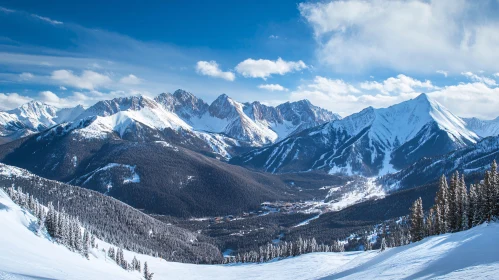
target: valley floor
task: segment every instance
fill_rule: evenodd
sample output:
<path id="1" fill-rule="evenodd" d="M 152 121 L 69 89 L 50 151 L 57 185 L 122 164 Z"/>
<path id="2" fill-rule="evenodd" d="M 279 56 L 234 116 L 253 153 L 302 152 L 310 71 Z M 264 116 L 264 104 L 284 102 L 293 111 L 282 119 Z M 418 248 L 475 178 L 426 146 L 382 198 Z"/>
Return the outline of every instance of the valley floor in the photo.
<path id="1" fill-rule="evenodd" d="M 142 262 L 147 261 L 155 279 L 333 279 L 499 279 L 499 223 L 486 224 L 463 232 L 432 237 L 407 246 L 389 249 L 384 252 L 376 252 L 315 253 L 262 264 L 218 265 L 198 265 L 167 262 L 161 259 L 125 251 L 125 258 L 130 261 L 135 254 Z M 141 279 L 141 275 L 137 272 L 124 271 L 104 255 L 103 251 L 93 250 L 89 261 L 62 246 L 54 244 L 45 236 L 40 237 L 31 230 L 36 219 L 21 209 L 0 190 L 0 279 Z M 107 249 L 109 245 L 100 241 L 98 247 Z"/>

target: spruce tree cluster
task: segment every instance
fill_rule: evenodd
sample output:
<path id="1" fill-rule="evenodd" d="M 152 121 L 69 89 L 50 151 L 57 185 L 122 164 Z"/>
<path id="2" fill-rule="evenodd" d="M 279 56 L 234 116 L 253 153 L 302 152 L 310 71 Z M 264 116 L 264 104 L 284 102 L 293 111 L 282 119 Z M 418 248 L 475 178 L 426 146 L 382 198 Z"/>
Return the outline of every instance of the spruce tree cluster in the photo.
<path id="1" fill-rule="evenodd" d="M 97 247 L 95 236 L 82 226 L 78 219 L 68 215 L 61 211 L 56 210 L 52 203 L 48 204 L 47 209 L 29 194 L 23 192 L 21 188 L 15 189 L 14 186 L 6 189 L 7 193 L 12 200 L 22 208 L 27 210 L 33 214 L 38 220 L 38 233 L 45 229 L 52 239 L 54 241 L 69 248 L 71 250 L 82 255 L 88 259 L 90 250 Z M 109 258 L 113 259 L 121 267 L 126 270 L 132 270 L 141 271 L 140 261 L 134 256 L 131 264 L 128 263 L 124 257 L 123 249 L 119 248 L 115 251 L 114 247 L 110 247 L 107 254 Z M 148 279 L 152 279 L 153 273 L 148 272 L 143 275 L 148 275 Z"/>
<path id="2" fill-rule="evenodd" d="M 428 236 L 437 235 L 452 232 L 457 232 L 468 229 L 486 222 L 490 222 L 495 217 L 499 217 L 499 178 L 497 168 L 497 163 L 493 160 L 490 170 L 486 171 L 483 180 L 478 184 L 471 184 L 468 190 L 466 185 L 464 175 L 460 175 L 457 171 L 450 177 L 450 184 L 448 184 L 445 175 L 440 178 L 438 191 L 436 195 L 433 207 L 429 209 L 428 213 L 424 213 L 421 198 L 415 201 L 411 209 L 411 225 L 410 229 L 411 239 L 414 243 Z"/>
<path id="3" fill-rule="evenodd" d="M 239 253 L 235 256 L 231 257 L 225 257 L 224 263 L 246 263 L 250 262 L 255 263 L 261 263 L 270 261 L 274 259 L 280 259 L 288 257 L 297 256 L 303 254 L 317 252 L 341 252 L 345 251 L 343 243 L 335 240 L 332 245 L 322 244 L 317 244 L 315 238 L 309 239 L 304 239 L 300 238 L 294 242 L 287 242 L 287 241 L 276 244 L 269 243 L 264 246 L 260 246 L 258 250 L 253 250 L 243 253 Z"/>

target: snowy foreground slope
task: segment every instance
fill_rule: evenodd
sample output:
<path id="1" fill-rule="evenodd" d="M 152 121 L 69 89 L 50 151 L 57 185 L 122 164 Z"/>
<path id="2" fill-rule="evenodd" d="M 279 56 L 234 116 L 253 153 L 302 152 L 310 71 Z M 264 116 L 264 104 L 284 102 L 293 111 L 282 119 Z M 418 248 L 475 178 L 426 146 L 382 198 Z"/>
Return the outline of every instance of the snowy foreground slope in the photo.
<path id="1" fill-rule="evenodd" d="M 125 258 L 130 261 L 134 255 L 143 262 L 147 261 L 155 279 L 375 279 L 499 279 L 499 223 L 494 223 L 489 225 L 482 225 L 467 231 L 428 238 L 420 242 L 406 246 L 390 249 L 384 252 L 313 253 L 294 258 L 262 264 L 228 265 L 201 265 L 173 263 L 160 259 L 125 251 Z M 108 259 L 101 251 L 94 250 L 88 260 L 62 246 L 54 244 L 45 236 L 38 236 L 31 230 L 36 219 L 21 209 L 0 190 L 0 279 L 141 279 L 139 272 L 127 272 Z M 109 245 L 99 241 L 99 247 L 108 249 Z"/>

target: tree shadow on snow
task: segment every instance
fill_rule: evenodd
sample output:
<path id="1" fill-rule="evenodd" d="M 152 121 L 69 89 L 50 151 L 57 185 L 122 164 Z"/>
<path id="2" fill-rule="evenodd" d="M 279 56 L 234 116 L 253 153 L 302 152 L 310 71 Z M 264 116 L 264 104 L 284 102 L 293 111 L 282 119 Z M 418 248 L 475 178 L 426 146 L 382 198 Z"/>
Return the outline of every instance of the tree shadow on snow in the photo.
<path id="1" fill-rule="evenodd" d="M 5 210 L 5 211 L 9 211 L 10 209 L 11 208 L 6 205 L 1 203 L 0 204 L 0 211 Z"/>
<path id="2" fill-rule="evenodd" d="M 492 240 L 483 240 L 486 238 L 479 238 L 484 234 L 475 234 L 461 241 L 453 241 L 451 237 L 440 243 L 443 244 L 453 242 L 458 243 L 438 259 L 430 263 L 420 271 L 410 276 L 406 277 L 406 279 L 411 279 L 425 277 L 441 276 L 456 271 L 479 265 L 485 265 L 499 262 L 499 255 L 496 251 L 499 245 L 499 242 Z M 486 242 L 487 246 L 480 246 L 476 244 L 482 242 Z M 475 238 L 476 242 L 469 242 Z"/>
<path id="3" fill-rule="evenodd" d="M 27 274 L 15 273 L 10 273 L 15 277 L 19 277 L 21 279 L 26 279 L 43 280 L 59 280 L 56 278 L 51 278 L 36 276 Z"/>
<path id="4" fill-rule="evenodd" d="M 396 260 L 398 255 L 402 253 L 408 253 L 408 250 L 418 249 L 417 246 L 425 246 L 431 250 L 441 246 L 445 247 L 448 245 L 451 247 L 438 258 L 420 266 L 417 272 L 404 278 L 400 277 L 402 279 L 428 278 L 445 275 L 450 273 L 456 271 L 479 265 L 485 265 L 499 262 L 499 255 L 496 250 L 499 246 L 499 239 L 492 240 L 481 233 L 473 232 L 463 232 L 464 236 L 461 233 L 458 237 L 453 234 L 441 239 L 424 241 L 428 244 L 415 243 L 400 247 L 393 248 L 384 252 L 362 264 L 352 268 L 323 278 L 324 279 L 338 279 L 344 277 L 351 276 L 356 273 L 363 273 L 367 272 L 375 266 L 384 262 L 389 259 Z"/>

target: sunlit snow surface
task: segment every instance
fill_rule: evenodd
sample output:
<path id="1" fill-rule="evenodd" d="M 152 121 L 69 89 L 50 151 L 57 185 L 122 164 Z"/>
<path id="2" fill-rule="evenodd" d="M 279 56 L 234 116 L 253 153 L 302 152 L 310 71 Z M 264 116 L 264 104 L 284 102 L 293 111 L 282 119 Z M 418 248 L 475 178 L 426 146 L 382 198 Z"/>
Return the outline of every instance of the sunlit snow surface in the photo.
<path id="1" fill-rule="evenodd" d="M 130 262 L 134 255 L 143 262 L 147 261 L 155 279 L 302 279 L 498 279 L 499 271 L 499 256 L 497 249 L 499 245 L 499 223 L 495 223 L 488 225 L 483 225 L 464 232 L 432 237 L 410 245 L 391 249 L 381 253 L 377 252 L 314 253 L 263 264 L 225 265 L 201 265 L 173 263 L 160 259 L 125 251 L 125 258 Z M 45 237 L 39 237 L 29 229 L 35 218 L 29 214 L 24 212 L 0 191 L 0 279 L 141 279 L 139 273 L 125 271 L 104 256 L 101 251 L 94 250 L 89 261 L 62 246 L 54 244 Z M 99 241 L 99 247 L 107 249 L 109 245 Z"/>

